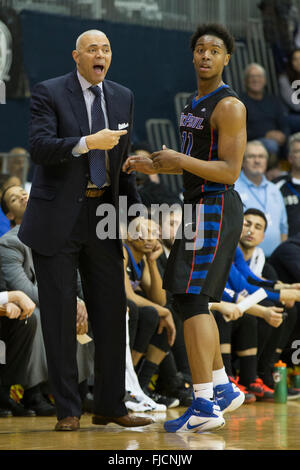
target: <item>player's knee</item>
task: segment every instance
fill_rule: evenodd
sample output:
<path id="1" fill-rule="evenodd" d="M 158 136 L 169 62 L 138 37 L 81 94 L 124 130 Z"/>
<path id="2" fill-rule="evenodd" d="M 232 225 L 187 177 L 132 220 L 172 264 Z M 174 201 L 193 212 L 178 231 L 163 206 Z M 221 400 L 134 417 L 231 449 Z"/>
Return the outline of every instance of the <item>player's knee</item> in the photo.
<path id="1" fill-rule="evenodd" d="M 140 307 L 140 320 L 144 328 L 147 328 L 147 330 L 155 331 L 159 323 L 159 316 L 157 310 L 153 307 L 150 306 Z"/>

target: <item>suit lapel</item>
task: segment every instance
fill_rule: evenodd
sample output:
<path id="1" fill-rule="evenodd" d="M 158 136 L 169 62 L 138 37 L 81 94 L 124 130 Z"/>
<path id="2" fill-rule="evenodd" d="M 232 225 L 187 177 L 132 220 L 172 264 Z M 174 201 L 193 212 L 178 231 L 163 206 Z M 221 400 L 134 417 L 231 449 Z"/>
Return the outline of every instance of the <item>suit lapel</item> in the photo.
<path id="1" fill-rule="evenodd" d="M 71 73 L 67 82 L 67 88 L 70 102 L 75 116 L 81 129 L 82 135 L 89 135 L 90 133 L 88 118 L 85 101 L 83 95 L 82 91 L 77 75 L 76 70 Z"/>

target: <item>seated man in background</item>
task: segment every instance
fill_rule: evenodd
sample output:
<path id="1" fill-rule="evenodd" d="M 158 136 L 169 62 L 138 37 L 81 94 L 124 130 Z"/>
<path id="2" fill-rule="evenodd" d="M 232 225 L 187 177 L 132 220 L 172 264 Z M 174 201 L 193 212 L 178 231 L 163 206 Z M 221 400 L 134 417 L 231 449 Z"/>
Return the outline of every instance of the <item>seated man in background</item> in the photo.
<path id="1" fill-rule="evenodd" d="M 156 383 L 156 388 L 160 393 L 169 395 L 178 396 L 181 405 L 190 406 L 192 398 L 192 380 L 186 350 L 184 339 L 183 323 L 181 318 L 173 307 L 173 295 L 168 291 L 166 291 L 167 301 L 166 306 L 172 313 L 176 328 L 176 336 L 174 344 L 171 349 L 169 354 L 165 358 L 160 365 L 158 379 Z M 160 211 L 157 215 L 154 211 L 153 215 L 159 224 L 161 233 L 161 240 L 163 251 L 157 260 L 157 264 L 161 277 L 163 278 L 171 248 L 174 242 L 176 234 L 182 220 L 182 207 L 178 204 L 174 204 L 166 211 Z"/>
<path id="2" fill-rule="evenodd" d="M 287 239 L 288 230 L 287 215 L 282 195 L 276 185 L 266 179 L 265 174 L 267 167 L 268 157 L 268 153 L 263 144 L 259 141 L 247 142 L 241 173 L 235 184 L 235 188 L 239 193 L 245 208 L 245 209 L 256 208 L 264 212 L 268 222 L 268 226 L 265 235 L 264 240 L 260 245 L 263 250 L 266 257 L 269 257 L 277 246 L 283 241 Z"/>
<path id="3" fill-rule="evenodd" d="M 282 282 L 291 284 L 300 282 L 300 231 L 295 236 L 290 237 L 275 250 L 270 258 L 270 262 L 276 271 Z M 297 313 L 295 325 L 293 330 L 286 345 L 286 349 L 283 353 L 284 361 L 287 362 L 290 367 L 293 367 L 291 360 L 292 355 L 294 351 L 292 347 L 294 340 L 299 340 L 300 336 L 300 309 L 299 304 L 296 304 Z"/>
<path id="4" fill-rule="evenodd" d="M 248 313 L 242 314 L 238 307 L 238 303 L 221 302 L 210 306 L 216 321 L 219 331 L 221 352 L 226 372 L 230 379 L 245 395 L 245 403 L 251 403 L 257 400 L 268 400 L 273 398 L 273 390 L 269 389 L 258 376 L 257 364 L 258 348 L 258 340 L 257 317 L 262 319 L 273 327 L 277 328 L 282 322 L 282 317 L 276 308 L 269 307 L 265 307 L 261 305 L 256 305 L 246 311 Z M 234 357 L 238 358 L 238 373 L 239 377 L 233 378 L 236 374 L 233 367 Z M 235 292 L 236 302 L 240 301 L 244 298 Z"/>
<path id="5" fill-rule="evenodd" d="M 281 102 L 276 96 L 266 93 L 265 89 L 266 85 L 266 73 L 264 68 L 260 65 L 255 63 L 250 63 L 246 68 L 244 73 L 245 93 L 241 94 L 241 98 L 247 109 L 247 130 L 248 140 L 259 140 L 263 143 L 271 157 L 278 156 L 285 143 L 289 132 L 289 128 L 287 114 Z"/>
<path id="6" fill-rule="evenodd" d="M 24 291 L 35 302 L 36 306 L 34 313 L 37 319 L 37 328 L 27 373 L 27 386 L 24 395 L 23 401 L 27 403 L 39 415 L 55 415 L 55 408 L 49 404 L 41 392 L 41 385 L 48 381 L 48 372 L 44 345 L 40 319 L 38 289 L 32 258 L 31 251 L 27 246 L 22 243 L 18 237 L 18 232 L 28 201 L 28 193 L 20 186 L 11 186 L 2 194 L 1 206 L 3 211 L 11 222 L 13 228 L 0 239 L 0 262 L 2 273 L 7 285 L 11 289 Z M 77 359 L 79 367 L 79 383 L 84 383 L 92 372 L 92 366 L 90 357 L 88 353 L 89 344 L 81 346 L 78 342 L 77 353 Z M 87 314 L 85 305 L 82 299 L 78 299 L 77 306 L 77 330 L 84 328 L 87 323 Z"/>
<path id="7" fill-rule="evenodd" d="M 170 407 L 177 406 L 180 402 L 171 398 L 158 396 L 150 391 L 149 386 L 152 377 L 157 371 L 160 364 L 174 343 L 176 331 L 171 312 L 165 307 L 166 301 L 166 296 L 162 286 L 162 282 L 156 262 L 162 251 L 162 247 L 158 240 L 159 234 L 158 228 L 153 221 L 140 218 L 136 227 L 138 232 L 134 235 L 129 231 L 126 243 L 124 245 L 124 259 L 125 289 L 129 307 L 129 334 L 131 343 L 133 365 L 138 369 L 138 380 L 143 390 L 155 401 Z M 135 314 L 135 319 L 131 316 Z"/>
<path id="8" fill-rule="evenodd" d="M 25 148 L 19 147 L 14 147 L 9 151 L 8 170 L 9 174 L 16 177 L 20 179 L 23 187 L 29 192 L 31 187 L 31 185 L 27 180 L 28 171 L 29 167 L 29 155 Z"/>
<path id="9" fill-rule="evenodd" d="M 31 352 L 37 325 L 36 317 L 32 315 L 35 305 L 26 294 L 20 291 L 7 291 L 5 282 L 0 271 L 0 304 L 2 308 L 0 315 L 0 417 L 14 416 L 31 417 L 36 414 L 33 410 L 25 406 L 22 401 L 18 402 L 11 398 L 10 393 L 12 385 L 20 384 L 21 386 L 27 382 L 27 369 L 30 359 Z"/>
<path id="10" fill-rule="evenodd" d="M 0 199 L 1 199 L 3 192 L 10 186 L 16 185 L 21 186 L 21 179 L 16 176 L 12 176 L 6 173 L 0 175 Z M 5 233 L 9 231 L 11 227 L 11 224 L 9 220 L 4 214 L 1 207 L 0 208 L 0 237 Z"/>
<path id="11" fill-rule="evenodd" d="M 258 349 L 263 350 L 258 365 L 259 374 L 269 386 L 272 386 L 273 382 L 270 372 L 273 365 L 279 358 L 283 350 L 288 344 L 290 335 L 294 331 L 297 319 L 297 307 L 293 305 L 297 297 L 295 296 L 290 301 L 288 298 L 284 301 L 284 292 L 288 294 L 292 292 L 296 293 L 299 288 L 299 283 L 283 283 L 282 278 L 270 263 L 266 263 L 264 254 L 262 250 L 259 246 L 263 240 L 267 226 L 267 220 L 264 213 L 258 209 L 250 208 L 244 213 L 244 224 L 235 261 L 237 265 L 246 261 L 251 271 L 247 273 L 246 267 L 240 268 L 250 282 L 255 282 L 259 285 L 259 279 L 263 280 L 260 286 L 264 287 L 273 288 L 281 293 L 281 299 L 285 304 L 287 314 L 280 329 L 280 333 L 269 328 L 263 322 L 259 322 L 259 344 L 265 343 L 264 349 L 260 345 Z M 270 280 L 266 285 L 266 279 Z M 282 281 L 277 281 L 279 277 Z M 292 389 L 289 394 L 292 395 Z M 243 260 L 241 257 L 242 252 Z"/>
<path id="12" fill-rule="evenodd" d="M 273 292 L 271 288 L 265 288 L 268 298 L 261 304 L 257 304 L 246 311 L 249 316 L 236 315 L 236 303 L 239 303 L 244 297 L 254 293 L 258 290 L 259 286 L 250 284 L 244 276 L 233 263 L 230 271 L 228 280 L 220 304 L 212 304 L 211 309 L 220 313 L 214 313 L 220 333 L 221 351 L 224 356 L 224 363 L 232 376 L 231 363 L 232 359 L 231 354 L 231 344 L 233 341 L 234 351 L 239 358 L 240 368 L 240 376 L 239 383 L 234 382 L 236 385 L 246 387 L 246 390 L 242 389 L 246 395 L 247 402 L 247 394 L 251 393 L 260 399 L 268 399 L 273 398 L 273 390 L 268 387 L 264 382 L 259 371 L 259 366 L 260 358 L 265 347 L 266 339 L 266 335 L 260 335 L 260 330 L 278 329 L 282 323 L 283 318 L 281 313 L 283 309 L 275 306 L 280 300 L 280 294 L 277 292 Z M 259 318 L 257 320 L 253 318 L 248 318 L 252 315 Z"/>

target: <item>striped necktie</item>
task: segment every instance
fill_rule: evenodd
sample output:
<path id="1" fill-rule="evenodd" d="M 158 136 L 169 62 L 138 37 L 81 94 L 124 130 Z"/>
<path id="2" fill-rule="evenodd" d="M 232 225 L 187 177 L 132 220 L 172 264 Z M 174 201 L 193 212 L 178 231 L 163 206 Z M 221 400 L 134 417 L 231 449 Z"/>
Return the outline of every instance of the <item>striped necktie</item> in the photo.
<path id="1" fill-rule="evenodd" d="M 106 180 L 106 167 L 105 150 L 90 150 L 88 154 L 89 165 L 90 173 L 90 178 L 91 182 L 97 186 L 98 188 L 102 187 Z M 92 134 L 97 132 L 105 128 L 105 121 L 103 112 L 101 104 L 101 96 L 102 92 L 99 86 L 92 86 L 88 89 L 94 93 L 95 97 L 92 105 L 91 114 L 92 127 L 91 132 Z"/>

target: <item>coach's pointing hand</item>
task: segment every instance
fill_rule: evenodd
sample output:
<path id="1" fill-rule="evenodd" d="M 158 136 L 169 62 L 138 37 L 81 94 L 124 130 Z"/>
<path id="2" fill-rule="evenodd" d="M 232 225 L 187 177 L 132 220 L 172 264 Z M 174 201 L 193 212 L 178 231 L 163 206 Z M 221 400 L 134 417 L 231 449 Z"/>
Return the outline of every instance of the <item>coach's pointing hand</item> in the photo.
<path id="1" fill-rule="evenodd" d="M 92 150 L 96 149 L 103 150 L 109 150 L 116 146 L 119 142 L 120 137 L 127 134 L 127 130 L 122 130 L 118 131 L 107 129 L 102 129 L 96 133 L 86 136 L 86 143 L 89 149 Z"/>

